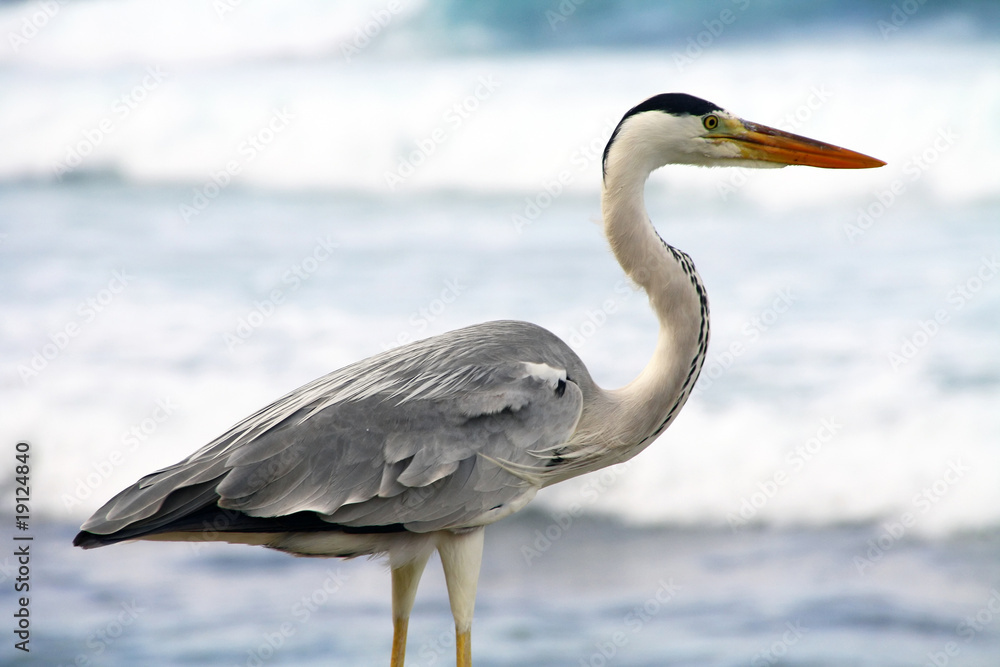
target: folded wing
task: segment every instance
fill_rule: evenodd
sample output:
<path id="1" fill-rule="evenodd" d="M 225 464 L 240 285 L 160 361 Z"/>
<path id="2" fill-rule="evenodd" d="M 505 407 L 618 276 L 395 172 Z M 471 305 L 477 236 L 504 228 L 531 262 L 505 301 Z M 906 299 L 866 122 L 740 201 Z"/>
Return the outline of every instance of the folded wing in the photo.
<path id="1" fill-rule="evenodd" d="M 588 376 L 576 356 L 550 332 L 522 322 L 493 322 L 453 332 L 378 355 L 320 378 L 259 411 L 184 461 L 144 477 L 114 497 L 83 525 L 79 539 L 85 547 L 178 530 L 198 530 L 191 522 L 211 507 L 234 513 L 253 526 L 281 526 L 280 518 L 312 512 L 326 526 L 358 532 L 394 529 L 422 532 L 488 523 L 535 492 L 540 485 L 534 474 L 553 464 L 553 452 L 573 435 L 583 407 L 583 393 L 572 373 Z"/>

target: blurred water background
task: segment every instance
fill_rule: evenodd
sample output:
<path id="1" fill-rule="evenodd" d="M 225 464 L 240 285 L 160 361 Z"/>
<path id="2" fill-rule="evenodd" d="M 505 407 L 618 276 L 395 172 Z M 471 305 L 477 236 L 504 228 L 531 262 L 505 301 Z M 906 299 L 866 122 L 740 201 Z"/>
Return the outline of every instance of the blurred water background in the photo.
<path id="1" fill-rule="evenodd" d="M 576 348 L 602 386 L 621 386 L 637 374 L 651 354 L 657 328 L 646 303 L 623 279 L 599 231 L 600 154 L 623 111 L 657 92 L 685 91 L 713 101 L 743 117 L 872 154 L 890 163 L 878 171 L 664 169 L 647 186 L 647 207 L 663 238 L 692 255 L 710 292 L 713 344 L 694 396 L 670 430 L 633 462 L 544 491 L 527 512 L 490 529 L 473 645 L 478 665 L 996 665 L 1000 659 L 1000 185 L 994 164 L 1000 143 L 1000 6 L 993 2 L 540 2 L 46 2 L 0 4 L 0 432 L 12 454 L 3 497 L 13 499 L 14 443 L 30 441 L 34 569 L 31 654 L 15 651 L 9 634 L 0 659 L 44 665 L 382 665 L 390 645 L 388 577 L 377 562 L 303 561 L 244 547 L 140 544 L 83 552 L 68 546 L 74 530 L 103 501 L 145 473 L 181 459 L 247 414 L 316 376 L 394 345 L 488 319 L 524 319 L 546 326 Z M 441 576 L 430 566 L 411 625 L 411 664 L 451 663 L 450 617 Z M 15 558 L 0 559 L 4 609 L 14 609 Z"/>

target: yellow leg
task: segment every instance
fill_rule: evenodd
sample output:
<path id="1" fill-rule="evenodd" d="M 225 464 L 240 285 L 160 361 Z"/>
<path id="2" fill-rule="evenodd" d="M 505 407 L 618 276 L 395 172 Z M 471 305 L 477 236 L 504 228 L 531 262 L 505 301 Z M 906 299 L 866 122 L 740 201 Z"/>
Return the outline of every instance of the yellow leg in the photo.
<path id="1" fill-rule="evenodd" d="M 460 631 L 456 630 L 456 649 L 457 659 L 456 661 L 457 667 L 472 667 L 471 654 L 471 630 Z"/>
<path id="2" fill-rule="evenodd" d="M 458 667 L 471 667 L 471 631 L 478 578 L 483 550 L 483 528 L 459 534 L 448 533 L 441 536 L 438 542 L 438 549 L 442 562 L 456 629 L 456 650 Z"/>
<path id="3" fill-rule="evenodd" d="M 393 636 L 391 659 L 391 667 L 404 667 L 409 615 L 412 609 L 418 584 L 430 553 L 429 550 L 420 554 L 413 560 L 391 568 L 392 580 Z"/>
<path id="4" fill-rule="evenodd" d="M 399 618 L 394 616 L 393 622 L 394 628 L 391 658 L 390 667 L 404 667 L 408 622 L 408 618 Z"/>

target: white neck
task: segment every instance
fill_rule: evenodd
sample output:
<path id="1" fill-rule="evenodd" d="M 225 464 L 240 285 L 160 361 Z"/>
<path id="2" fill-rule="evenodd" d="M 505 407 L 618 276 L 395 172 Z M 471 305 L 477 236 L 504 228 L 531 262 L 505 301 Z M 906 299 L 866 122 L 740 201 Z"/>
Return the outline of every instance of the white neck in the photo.
<path id="1" fill-rule="evenodd" d="M 659 322 L 659 333 L 653 357 L 637 378 L 622 388 L 605 392 L 593 414 L 585 415 L 580 427 L 582 466 L 590 469 L 629 459 L 644 448 L 669 425 L 685 402 L 701 369 L 708 343 L 708 306 L 703 285 L 688 255 L 665 244 L 650 222 L 645 209 L 643 191 L 650 172 L 663 164 L 647 154 L 637 154 L 634 146 L 628 141 L 614 144 L 608 156 L 607 171 L 602 194 L 602 208 L 605 233 L 617 260 L 630 278 L 645 290 Z"/>

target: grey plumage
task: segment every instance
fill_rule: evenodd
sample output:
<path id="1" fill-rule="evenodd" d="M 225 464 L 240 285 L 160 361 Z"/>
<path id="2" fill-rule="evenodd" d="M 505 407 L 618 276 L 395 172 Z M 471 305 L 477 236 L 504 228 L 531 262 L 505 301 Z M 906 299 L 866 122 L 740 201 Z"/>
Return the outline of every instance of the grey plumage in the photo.
<path id="1" fill-rule="evenodd" d="M 311 511 L 330 525 L 359 530 L 393 526 L 416 533 L 477 525 L 537 488 L 538 480 L 560 464 L 555 451 L 570 438 L 580 418 L 585 393 L 594 393 L 594 385 L 581 361 L 563 342 L 546 330 L 529 323 L 502 321 L 476 325 L 391 350 L 323 376 L 255 413 L 183 461 L 145 477 L 110 500 L 83 525 L 80 540 L 86 547 L 176 530 L 179 521 L 211 505 L 264 519 Z"/>
<path id="2" fill-rule="evenodd" d="M 670 163 L 704 166 L 739 165 L 757 167 L 799 164 L 830 168 L 869 168 L 884 165 L 881 160 L 742 120 L 711 103 L 682 93 L 656 96 L 628 111 L 614 131 L 603 154 L 602 211 L 605 235 L 621 268 L 648 296 L 660 329 L 651 361 L 631 383 L 618 389 L 600 390 L 570 348 L 543 328 L 520 322 L 494 322 L 459 330 L 372 357 L 316 380 L 254 414 L 186 460 L 144 478 L 111 500 L 86 522 L 73 543 L 87 548 L 129 539 L 217 539 L 258 544 L 302 555 L 335 556 L 387 553 L 392 574 L 393 606 L 392 667 L 403 667 L 408 623 L 419 579 L 432 550 L 440 554 L 456 629 L 456 655 L 458 667 L 471 667 L 471 626 L 483 546 L 483 526 L 523 508 L 541 487 L 634 457 L 672 422 L 689 397 L 704 362 L 709 338 L 708 299 L 690 257 L 662 241 L 650 222 L 643 201 L 644 184 L 653 170 Z"/>

